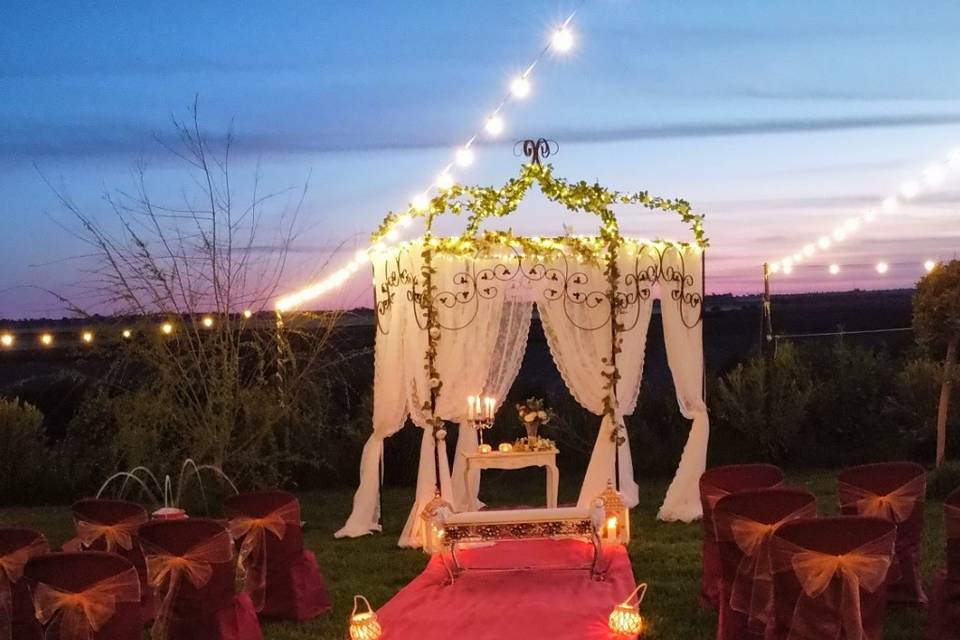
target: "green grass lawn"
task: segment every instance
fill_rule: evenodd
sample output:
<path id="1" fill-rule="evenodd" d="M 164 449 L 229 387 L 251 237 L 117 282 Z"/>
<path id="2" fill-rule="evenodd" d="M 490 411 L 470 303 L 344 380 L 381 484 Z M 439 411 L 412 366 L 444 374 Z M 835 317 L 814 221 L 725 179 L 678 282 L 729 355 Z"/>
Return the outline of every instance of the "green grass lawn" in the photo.
<path id="1" fill-rule="evenodd" d="M 400 549 L 395 544 L 410 507 L 413 489 L 387 489 L 383 498 L 384 533 L 357 539 L 334 540 L 332 535 L 349 513 L 353 492 L 346 490 L 302 493 L 303 517 L 307 521 L 306 544 L 315 551 L 335 603 L 333 612 L 322 619 L 302 625 L 271 623 L 263 627 L 266 640 L 342 640 L 354 593 L 364 593 L 376 608 L 383 604 L 424 568 L 428 557 L 416 550 Z M 651 624 L 646 638 L 662 640 L 707 640 L 715 637 L 716 614 L 703 612 L 698 606 L 701 524 L 658 523 L 654 517 L 666 488 L 666 481 L 642 481 L 640 505 L 631 513 L 633 540 L 628 548 L 637 580 L 649 582 L 650 588 L 643 609 Z M 524 472 L 492 473 L 484 478 L 482 499 L 493 504 L 536 504 L 542 500 L 543 476 Z M 72 526 L 68 507 L 0 508 L 0 525 L 33 526 L 46 534 L 53 545 L 59 545 L 71 536 Z M 927 579 L 943 561 L 944 545 L 941 502 L 927 503 L 927 524 L 922 563 Z M 888 612 L 885 638 L 889 640 L 921 639 L 924 619 L 923 610 L 892 609 Z M 790 474 L 791 483 L 809 488 L 817 495 L 821 513 L 836 512 L 833 473 Z M 571 484 L 561 486 L 561 501 L 575 501 L 577 488 Z"/>

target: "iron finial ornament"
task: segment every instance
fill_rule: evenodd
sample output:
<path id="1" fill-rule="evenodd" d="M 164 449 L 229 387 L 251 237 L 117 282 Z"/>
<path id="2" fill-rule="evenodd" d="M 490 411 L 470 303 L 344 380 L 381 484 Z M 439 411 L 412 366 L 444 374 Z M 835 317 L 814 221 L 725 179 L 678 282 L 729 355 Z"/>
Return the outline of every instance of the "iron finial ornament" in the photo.
<path id="1" fill-rule="evenodd" d="M 548 158 L 551 155 L 555 155 L 560 147 L 556 141 L 543 138 L 537 139 L 527 139 L 519 141 L 515 144 L 514 150 L 514 154 L 518 156 L 522 155 L 530 159 L 530 163 L 540 165 L 542 159 Z"/>

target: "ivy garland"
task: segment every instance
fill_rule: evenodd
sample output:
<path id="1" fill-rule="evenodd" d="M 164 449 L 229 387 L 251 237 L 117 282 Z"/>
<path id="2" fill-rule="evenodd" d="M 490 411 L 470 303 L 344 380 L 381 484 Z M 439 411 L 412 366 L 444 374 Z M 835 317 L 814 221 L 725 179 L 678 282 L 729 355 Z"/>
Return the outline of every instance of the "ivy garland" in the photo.
<path id="1" fill-rule="evenodd" d="M 623 323 L 619 320 L 617 285 L 620 275 L 616 260 L 619 249 L 636 242 L 621 237 L 617 218 L 612 208 L 615 204 L 643 206 L 648 209 L 676 213 L 690 228 L 694 236 L 694 245 L 704 250 L 709 244 L 703 225 L 704 216 L 693 212 L 687 200 L 652 197 L 645 191 L 626 193 L 607 189 L 596 183 L 592 184 L 582 181 L 572 184 L 553 176 L 551 165 L 524 164 L 519 177 L 510 179 L 502 188 L 453 186 L 433 198 L 423 210 L 412 207 L 405 213 L 389 213 L 372 236 L 373 244 L 382 246 L 383 241 L 402 219 L 425 218 L 422 277 L 425 286 L 418 302 L 423 313 L 428 334 L 428 343 L 424 365 L 430 385 L 430 399 L 424 402 L 423 410 L 430 413 L 434 437 L 440 442 L 447 436 L 443 420 L 434 413 L 442 384 L 435 364 L 441 332 L 433 302 L 437 286 L 432 282 L 436 270 L 431 263 L 435 254 L 473 255 L 490 252 L 497 247 L 507 246 L 521 250 L 529 257 L 548 257 L 559 252 L 569 251 L 579 260 L 603 265 L 607 284 L 606 296 L 611 305 L 611 355 L 602 359 L 605 382 L 604 413 L 614 419 L 614 427 L 609 437 L 618 446 L 625 441 L 617 416 L 616 386 L 621 377 L 617 365 L 617 356 L 622 350 Z M 542 239 L 517 236 L 511 231 L 479 231 L 486 218 L 505 217 L 514 212 L 529 189 L 535 182 L 549 200 L 563 204 L 569 211 L 590 213 L 600 218 L 599 236 L 566 236 Z M 459 237 L 437 238 L 432 235 L 433 221 L 447 212 L 459 215 L 470 212 L 466 230 Z"/>
<path id="2" fill-rule="evenodd" d="M 509 232 L 489 232 L 478 236 L 479 229 L 485 218 L 504 217 L 514 212 L 530 187 L 536 182 L 549 200 L 562 204 L 570 211 L 590 213 L 600 218 L 600 245 L 589 252 L 599 259 L 598 253 L 606 251 L 612 242 L 619 243 L 621 239 L 617 218 L 611 207 L 617 204 L 642 206 L 648 209 L 676 213 L 690 228 L 694 236 L 694 244 L 705 249 L 709 244 L 703 225 L 704 216 L 693 212 L 689 203 L 684 200 L 653 197 L 646 191 L 627 193 L 607 189 L 596 183 L 590 184 L 584 181 L 569 183 L 553 176 L 552 166 L 532 163 L 522 166 L 520 176 L 511 179 L 501 188 L 454 185 L 433 198 L 422 211 L 412 207 L 405 212 L 388 214 L 371 238 L 374 245 L 380 244 L 402 219 L 425 218 L 427 233 L 431 230 L 435 218 L 446 213 L 458 215 L 469 212 L 467 227 L 462 235 L 454 241 L 475 243 L 480 250 L 493 244 L 496 234 L 509 234 L 511 240 L 520 240 Z"/>

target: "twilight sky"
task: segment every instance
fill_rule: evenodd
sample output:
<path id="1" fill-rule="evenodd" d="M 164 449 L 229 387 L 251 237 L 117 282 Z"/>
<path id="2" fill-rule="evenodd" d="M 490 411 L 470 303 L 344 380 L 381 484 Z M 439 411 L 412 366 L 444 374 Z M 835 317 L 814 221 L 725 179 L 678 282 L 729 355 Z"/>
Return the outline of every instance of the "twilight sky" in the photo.
<path id="1" fill-rule="evenodd" d="M 353 254 L 388 210 L 400 208 L 429 183 L 503 95 L 510 78 L 540 50 L 549 31 L 578 3 L 568 0 L 246 2 L 56 2 L 5 0 L 0 15 L 0 319 L 63 314 L 61 305 L 40 286 L 84 300 L 83 272 L 88 248 L 75 238 L 43 177 L 65 188 L 79 205 L 109 226 L 112 218 L 101 196 L 106 189 L 129 187 L 132 167 L 141 157 L 149 162 L 153 196 L 175 202 L 188 178 L 155 143 L 199 93 L 203 124 L 213 134 L 222 134 L 232 119 L 237 137 L 235 190 L 247 195 L 258 163 L 265 190 L 310 184 L 287 282 L 293 290 Z M 596 179 L 610 187 L 685 198 L 707 216 L 709 290 L 742 293 L 759 290 L 760 263 L 792 251 L 881 200 L 960 143 L 960 5 L 953 0 L 838 2 L 830 1 L 588 0 L 573 23 L 578 43 L 566 58 L 548 57 L 532 76 L 533 92 L 525 101 L 508 104 L 504 137 L 478 147 L 475 165 L 456 174 L 465 183 L 498 184 L 516 173 L 515 139 L 544 136 L 560 142 L 554 171 L 567 179 Z M 960 254 L 960 171 L 954 171 L 941 187 L 774 283 L 775 292 L 909 286 L 921 275 L 923 260 Z M 588 219 L 568 217 L 533 197 L 509 222 L 517 230 L 540 234 L 560 233 L 564 221 L 583 234 L 594 231 Z M 661 215 L 635 210 L 622 217 L 622 230 L 642 237 L 685 237 L 682 227 Z M 360 276 L 322 305 L 368 305 L 368 279 Z M 892 265 L 883 278 L 872 270 L 879 259 Z M 837 277 L 826 274 L 831 261 L 845 266 Z"/>

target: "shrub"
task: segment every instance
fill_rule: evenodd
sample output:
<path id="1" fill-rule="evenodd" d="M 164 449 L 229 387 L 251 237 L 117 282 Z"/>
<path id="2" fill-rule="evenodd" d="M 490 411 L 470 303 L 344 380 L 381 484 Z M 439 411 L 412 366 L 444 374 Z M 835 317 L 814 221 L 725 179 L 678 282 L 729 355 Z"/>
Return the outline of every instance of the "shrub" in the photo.
<path id="1" fill-rule="evenodd" d="M 17 399 L 10 400 L 0 399 L 0 436 L 2 443 L 0 452 L 0 502 L 7 504 L 37 502 L 49 497 L 51 490 L 50 484 L 56 481 L 57 475 L 51 467 L 52 455 L 47 446 L 43 426 L 43 414 L 33 406 Z"/>
<path id="2" fill-rule="evenodd" d="M 756 356 L 737 366 L 719 380 L 712 395 L 713 415 L 716 427 L 713 431 L 719 441 L 717 445 L 729 463 L 755 459 L 783 462 L 794 454 L 799 437 L 804 428 L 814 387 L 812 376 L 797 347 L 786 342 L 775 352 L 768 375 L 764 356 Z M 771 418 L 767 419 L 768 410 Z"/>
<path id="3" fill-rule="evenodd" d="M 927 492 L 928 497 L 935 499 L 942 500 L 955 490 L 960 488 L 960 462 L 951 461 L 943 464 L 929 473 L 928 477 Z"/>

